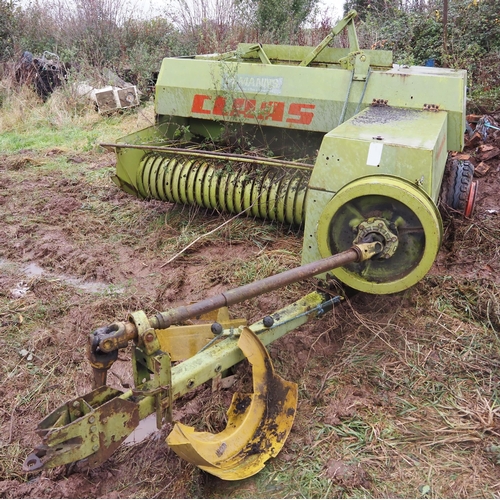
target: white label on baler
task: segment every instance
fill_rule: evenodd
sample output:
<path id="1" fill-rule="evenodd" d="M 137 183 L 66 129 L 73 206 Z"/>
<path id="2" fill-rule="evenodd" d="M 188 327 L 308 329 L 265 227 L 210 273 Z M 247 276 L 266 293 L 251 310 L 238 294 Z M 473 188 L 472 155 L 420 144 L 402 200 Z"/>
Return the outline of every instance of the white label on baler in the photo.
<path id="1" fill-rule="evenodd" d="M 270 77 L 240 74 L 238 75 L 224 75 L 222 82 L 222 89 L 227 90 L 240 92 L 261 93 L 271 95 L 280 95 L 282 91 L 283 79 L 282 77 Z"/>
<path id="2" fill-rule="evenodd" d="M 367 166 L 379 166 L 380 164 L 383 148 L 383 142 L 372 142 L 370 144 L 367 159 Z"/>

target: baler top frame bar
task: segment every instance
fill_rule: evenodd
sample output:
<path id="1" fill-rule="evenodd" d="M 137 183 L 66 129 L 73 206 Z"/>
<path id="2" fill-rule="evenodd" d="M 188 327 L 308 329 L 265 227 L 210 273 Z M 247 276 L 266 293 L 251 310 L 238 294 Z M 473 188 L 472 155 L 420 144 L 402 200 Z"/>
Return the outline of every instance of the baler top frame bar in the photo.
<path id="1" fill-rule="evenodd" d="M 307 67 L 314 63 L 318 65 L 339 65 L 344 69 L 352 69 L 353 56 L 359 53 L 367 54 L 373 60 L 373 65 L 379 68 L 387 68 L 392 66 L 392 52 L 383 50 L 360 50 L 354 20 L 357 15 L 356 10 L 352 10 L 333 27 L 328 35 L 315 48 L 300 46 L 240 43 L 236 50 L 231 51 L 220 54 L 215 54 L 187 56 L 196 59 L 214 60 L 223 61 L 242 60 L 247 62 L 258 60 L 263 64 L 271 65 L 276 64 L 286 64 Z M 341 33 L 346 28 L 349 46 L 345 48 L 327 48 L 334 37 Z"/>

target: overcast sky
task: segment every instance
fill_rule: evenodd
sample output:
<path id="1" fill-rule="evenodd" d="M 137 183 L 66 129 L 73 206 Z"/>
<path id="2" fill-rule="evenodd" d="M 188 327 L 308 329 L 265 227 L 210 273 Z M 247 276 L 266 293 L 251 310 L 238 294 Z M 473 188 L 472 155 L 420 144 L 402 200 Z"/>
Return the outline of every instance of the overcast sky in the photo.
<path id="1" fill-rule="evenodd" d="M 162 15 L 165 11 L 168 5 L 180 5 L 180 2 L 175 0 L 123 0 L 124 3 L 128 5 L 134 5 L 136 10 L 141 11 L 143 17 L 150 18 Z M 334 19 L 342 17 L 344 0 L 319 0 L 318 5 L 322 13 L 323 12 L 327 12 L 329 16 Z M 193 2 L 205 2 L 208 4 L 213 4 L 217 2 L 221 3 L 220 0 L 186 0 L 187 4 L 192 6 Z M 54 0 L 38 0 L 38 3 L 42 5 L 49 5 Z M 19 2 L 22 6 L 26 6 L 34 0 L 19 0 Z"/>
<path id="2" fill-rule="evenodd" d="M 143 1 L 137 2 L 138 6 L 142 8 L 149 16 L 153 17 L 161 14 L 165 7 L 169 2 L 165 0 L 141 0 Z M 319 5 L 321 8 L 321 10 L 329 10 L 333 16 L 341 17 L 342 16 L 344 0 L 319 0 Z M 207 0 L 208 3 L 214 0 Z M 189 3 L 189 0 L 186 1 Z"/>
<path id="3" fill-rule="evenodd" d="M 175 5 L 175 0 L 132 0 L 135 4 L 143 13 L 144 17 L 155 17 L 161 15 L 170 3 Z M 329 16 L 334 19 L 336 18 L 341 19 L 343 12 L 343 5 L 345 0 L 319 0 L 318 5 L 321 12 L 328 12 Z M 207 2 L 208 4 L 216 2 L 218 0 L 201 0 Z M 192 4 L 192 0 L 186 0 L 187 4 Z M 29 0 L 22 0 L 27 1 Z"/>

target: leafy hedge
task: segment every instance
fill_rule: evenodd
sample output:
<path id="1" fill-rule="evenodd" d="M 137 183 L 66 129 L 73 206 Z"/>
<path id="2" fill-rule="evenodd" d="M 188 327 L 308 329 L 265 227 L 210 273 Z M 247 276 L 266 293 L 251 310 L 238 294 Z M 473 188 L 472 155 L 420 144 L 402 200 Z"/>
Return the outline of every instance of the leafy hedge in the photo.
<path id="1" fill-rule="evenodd" d="M 71 61 L 74 67 L 110 68 L 143 86 L 147 84 L 163 57 L 167 56 L 231 50 L 240 42 L 316 43 L 335 22 L 325 11 L 318 17 L 318 0 L 189 0 L 177 0 L 160 16 L 153 19 L 138 19 L 130 0 L 43 0 L 33 0 L 24 9 L 14 0 L 0 0 L 0 60 L 18 60 L 25 49 L 39 56 L 46 50 L 58 54 L 63 61 Z M 437 65 L 468 69 L 469 73 L 469 87 L 474 98 L 480 100 L 484 95 L 489 106 L 499 107 L 500 83 L 498 69 L 500 58 L 500 0 L 449 0 L 447 49 L 443 49 L 443 0 L 346 0 L 345 11 L 355 7 L 359 11 L 358 30 L 361 46 L 393 50 L 395 63 L 423 65 L 431 58 Z M 313 15 L 321 21 L 310 22 Z"/>

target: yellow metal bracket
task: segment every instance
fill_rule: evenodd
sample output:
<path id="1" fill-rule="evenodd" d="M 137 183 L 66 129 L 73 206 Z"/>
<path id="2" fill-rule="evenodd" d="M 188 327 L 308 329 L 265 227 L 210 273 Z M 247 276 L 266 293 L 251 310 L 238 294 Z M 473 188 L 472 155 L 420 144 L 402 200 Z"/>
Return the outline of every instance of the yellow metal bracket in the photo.
<path id="1" fill-rule="evenodd" d="M 339 62 L 342 69 L 350 70 L 354 71 L 353 76 L 353 81 L 365 81 L 367 78 L 370 66 L 370 58 L 364 51 L 359 50 L 354 52 L 349 53 L 346 57 L 339 59 Z"/>
<path id="2" fill-rule="evenodd" d="M 212 327 L 215 321 L 224 330 L 248 325 L 244 318 L 230 319 L 227 307 L 222 307 L 201 317 L 199 322 L 191 322 L 191 324 L 177 326 L 173 325 L 165 329 L 157 329 L 155 332 L 161 346 L 161 350 L 169 353 L 172 361 L 180 361 L 188 359 L 193 356 L 212 341 L 215 337 Z"/>
<path id="3" fill-rule="evenodd" d="M 131 313 L 129 318 L 132 323 L 134 323 L 137 329 L 138 338 L 137 342 L 144 350 L 147 355 L 152 355 L 161 348 L 160 343 L 157 337 L 156 332 L 151 326 L 148 318 L 144 311 L 136 311 L 138 312 Z"/>
<path id="4" fill-rule="evenodd" d="M 270 357 L 265 347 L 253 331 L 245 327 L 242 331 L 237 345 L 252 364 L 253 376 L 253 394 L 235 393 L 229 410 L 226 429 L 220 433 L 196 432 L 194 428 L 177 423 L 167 438 L 167 443 L 179 456 L 208 472 L 225 480 L 239 480 L 252 476 L 261 470 L 268 459 L 277 455 L 283 446 L 290 432 L 296 412 L 298 389 L 296 384 L 284 380 L 275 373 Z"/>
<path id="5" fill-rule="evenodd" d="M 142 397 L 154 396 L 154 407 L 156 411 L 156 418 L 157 428 L 161 429 L 164 419 L 168 422 L 172 422 L 172 405 L 173 399 L 171 373 L 171 360 L 169 354 L 164 352 L 159 351 L 153 356 L 149 356 L 144 353 L 141 348 L 134 346 L 132 353 L 132 361 L 135 386 L 142 389 L 132 389 L 132 395 Z"/>
<path id="6" fill-rule="evenodd" d="M 329 44 L 333 39 L 333 38 L 347 27 L 349 44 L 351 51 L 359 51 L 359 45 L 353 20 L 357 15 L 356 10 L 352 10 L 332 28 L 331 33 L 326 36 L 307 56 L 299 65 L 305 67 L 309 65 Z"/>
<path id="7" fill-rule="evenodd" d="M 322 293 L 315 291 L 247 328 L 237 328 L 242 334 L 228 337 L 171 368 L 169 356 L 161 350 L 149 356 L 136 344 L 132 350 L 135 388 L 124 392 L 105 386 L 100 387 L 85 395 L 65 403 L 39 423 L 37 432 L 42 441 L 25 460 L 22 468 L 29 473 L 78 461 L 94 467 L 104 462 L 137 426 L 139 421 L 156 412 L 157 418 L 168 418 L 173 401 L 247 357 L 253 366 L 253 394 L 235 394 L 229 413 L 229 424 L 224 432 L 215 436 L 205 433 L 215 443 L 211 453 L 204 452 L 197 463 L 206 463 L 207 471 L 227 479 L 243 478 L 258 472 L 268 458 L 278 454 L 290 431 L 296 410 L 297 386 L 283 380 L 275 374 L 267 352 L 264 347 L 294 329 L 321 316 L 332 309 L 342 298 L 330 296 L 328 291 Z M 115 332 L 119 330 L 113 325 L 103 333 Z M 216 317 L 222 321 L 227 315 L 216 313 Z M 370 252 L 362 248 L 358 251 L 363 255 Z M 181 444 L 189 442 L 181 436 Z M 269 449 L 264 443 L 268 439 Z"/>

